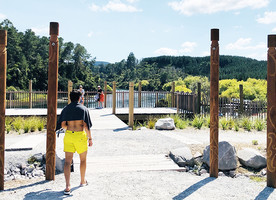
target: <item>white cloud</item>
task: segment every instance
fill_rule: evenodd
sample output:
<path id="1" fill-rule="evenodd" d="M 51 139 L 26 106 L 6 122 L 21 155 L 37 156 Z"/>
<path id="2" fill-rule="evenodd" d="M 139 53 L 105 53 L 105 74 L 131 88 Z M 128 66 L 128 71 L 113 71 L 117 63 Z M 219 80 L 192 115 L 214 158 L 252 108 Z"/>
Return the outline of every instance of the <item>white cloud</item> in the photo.
<path id="1" fill-rule="evenodd" d="M 182 49 L 179 50 L 180 53 L 188 53 L 192 52 L 197 45 L 195 42 L 185 42 L 181 45 Z"/>
<path id="2" fill-rule="evenodd" d="M 178 50 L 167 48 L 160 48 L 158 49 L 157 49 L 154 53 L 158 55 L 170 55 L 174 56 L 178 55 Z"/>
<path id="3" fill-rule="evenodd" d="M 91 36 L 95 34 L 91 31 L 88 33 L 88 37 L 93 37 Z"/>
<path id="4" fill-rule="evenodd" d="M 258 23 L 265 24 L 269 24 L 276 23 L 276 12 L 265 12 L 263 17 L 259 17 L 257 20 Z"/>
<path id="5" fill-rule="evenodd" d="M 138 2 L 140 0 L 126 0 L 127 2 L 132 3 Z"/>
<path id="6" fill-rule="evenodd" d="M 181 13 L 182 14 L 190 16 L 191 15 L 198 13 L 209 14 L 218 12 L 223 11 L 232 11 L 230 10 L 236 11 L 240 9 L 247 8 L 249 8 L 248 7 L 253 9 L 260 8 L 267 6 L 270 0 L 182 0 L 180 1 L 172 1 L 168 3 L 168 5 L 173 8 L 172 9 Z"/>
<path id="7" fill-rule="evenodd" d="M 158 55 L 171 55 L 175 56 L 184 54 L 185 53 L 189 53 L 193 52 L 194 48 L 198 45 L 196 43 L 192 42 L 184 42 L 181 46 L 181 48 L 179 49 L 163 48 L 165 47 L 156 50 L 154 53 Z"/>
<path id="8" fill-rule="evenodd" d="M 227 51 L 222 54 L 232 55 L 243 56 L 253 58 L 253 59 L 264 60 L 266 59 L 266 55 L 267 49 L 266 44 L 263 42 L 262 42 L 255 44 L 251 44 L 253 43 L 251 38 L 239 38 L 238 40 L 225 46 L 225 50 Z"/>
<path id="9" fill-rule="evenodd" d="M 229 50 L 251 50 L 264 49 L 266 48 L 266 44 L 264 43 L 260 43 L 256 45 L 251 45 L 251 43 L 252 39 L 250 38 L 239 38 L 236 42 L 232 43 L 228 43 L 230 44 L 226 45 L 226 49 Z"/>
<path id="10" fill-rule="evenodd" d="M 272 32 L 276 32 L 276 26 L 273 30 L 272 28 Z"/>
<path id="11" fill-rule="evenodd" d="M 49 35 L 49 28 L 47 27 L 34 27 L 30 29 L 34 32 L 36 33 L 34 34 L 41 35 Z"/>
<path id="12" fill-rule="evenodd" d="M 95 11 L 93 12 L 101 11 L 110 12 L 108 11 L 123 12 L 141 12 L 142 10 L 135 7 L 134 6 L 123 3 L 119 0 L 112 0 L 107 3 L 107 4 L 103 6 L 99 6 L 95 4 L 91 4 L 93 5 L 89 6 L 90 10 Z M 129 3 L 133 3 L 135 1 L 131 0 L 128 0 Z"/>
<path id="13" fill-rule="evenodd" d="M 0 20 L 3 20 L 7 18 L 6 15 L 0 13 Z"/>

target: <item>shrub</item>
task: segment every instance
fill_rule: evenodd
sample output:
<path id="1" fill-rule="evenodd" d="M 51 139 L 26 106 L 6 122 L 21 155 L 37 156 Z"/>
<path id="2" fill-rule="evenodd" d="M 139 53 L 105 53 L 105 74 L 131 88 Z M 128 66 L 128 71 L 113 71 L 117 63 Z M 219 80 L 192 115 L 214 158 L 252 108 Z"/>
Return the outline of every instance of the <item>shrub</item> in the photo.
<path id="1" fill-rule="evenodd" d="M 210 115 L 206 115 L 208 116 L 205 116 L 204 125 L 209 128 L 210 128 Z"/>
<path id="2" fill-rule="evenodd" d="M 231 130 L 234 128 L 235 122 L 231 117 L 228 121 L 228 129 Z"/>
<path id="3" fill-rule="evenodd" d="M 265 127 L 265 122 L 264 121 L 260 119 L 256 119 L 254 123 L 254 126 L 257 131 L 262 131 Z"/>
<path id="4" fill-rule="evenodd" d="M 12 123 L 13 129 L 17 132 L 18 132 L 22 129 L 23 119 L 22 117 L 18 117 L 14 118 L 14 121 Z"/>
<path id="5" fill-rule="evenodd" d="M 256 140 L 252 140 L 252 144 L 254 145 L 258 145 L 258 141 Z"/>
<path id="6" fill-rule="evenodd" d="M 37 123 L 38 132 L 39 131 L 41 131 L 45 128 L 46 122 L 45 118 L 40 118 L 40 119 Z"/>
<path id="7" fill-rule="evenodd" d="M 150 117 L 148 121 L 148 128 L 150 129 L 154 129 L 155 128 L 155 124 L 157 120 L 155 119 L 157 118 Z"/>
<path id="8" fill-rule="evenodd" d="M 192 122 L 192 126 L 198 129 L 201 129 L 203 125 L 204 121 L 204 119 L 199 115 L 195 115 L 195 116 Z"/>
<path id="9" fill-rule="evenodd" d="M 247 131 L 251 131 L 252 127 L 252 122 L 249 118 L 245 117 L 241 119 L 241 124 L 242 128 L 246 129 Z"/>
<path id="10" fill-rule="evenodd" d="M 25 119 L 23 123 L 23 127 L 24 133 L 28 133 L 31 129 L 31 120 L 27 119 Z"/>
<path id="11" fill-rule="evenodd" d="M 185 129 L 188 125 L 188 122 L 184 120 L 181 120 L 181 122 L 179 122 L 177 128 L 181 129 Z"/>
<path id="12" fill-rule="evenodd" d="M 222 119 L 221 117 L 220 123 L 223 130 L 229 129 L 228 128 L 228 122 L 226 118 L 224 116 Z"/>

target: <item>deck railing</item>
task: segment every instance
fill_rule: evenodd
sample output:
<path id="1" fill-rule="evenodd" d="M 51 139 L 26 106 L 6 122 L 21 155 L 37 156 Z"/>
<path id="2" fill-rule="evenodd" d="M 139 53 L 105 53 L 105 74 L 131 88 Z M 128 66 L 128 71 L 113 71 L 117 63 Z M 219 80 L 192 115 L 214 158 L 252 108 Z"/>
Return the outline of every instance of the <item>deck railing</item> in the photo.
<path id="1" fill-rule="evenodd" d="M 198 102 L 197 94 L 161 91 L 134 91 L 134 108 L 142 107 L 147 108 L 164 107 L 177 108 L 178 112 L 182 114 L 195 114 L 208 115 L 210 112 L 210 108 L 209 99 Z M 266 102 L 244 100 L 242 105 L 239 99 L 219 98 L 219 116 L 236 117 L 243 115 L 248 116 L 255 116 L 265 118 L 267 109 L 266 106 Z M 6 108 L 47 108 L 47 91 L 6 91 Z M 129 107 L 129 91 L 125 90 L 116 90 L 116 108 L 120 108 Z M 98 108 L 98 102 L 94 99 L 98 91 L 85 91 L 84 105 L 89 108 Z M 68 91 L 58 91 L 57 108 L 64 108 L 68 103 Z M 112 108 L 112 91 L 106 91 L 106 108 Z"/>

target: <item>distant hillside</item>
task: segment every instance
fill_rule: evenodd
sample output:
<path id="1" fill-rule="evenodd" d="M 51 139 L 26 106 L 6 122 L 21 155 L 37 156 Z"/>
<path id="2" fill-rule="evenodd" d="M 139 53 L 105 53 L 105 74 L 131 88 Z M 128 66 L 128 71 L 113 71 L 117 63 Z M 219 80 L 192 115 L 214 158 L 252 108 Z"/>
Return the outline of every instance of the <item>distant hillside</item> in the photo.
<path id="1" fill-rule="evenodd" d="M 109 62 L 101 61 L 95 61 L 94 65 L 97 66 L 99 66 L 104 65 L 104 66 L 108 64 L 109 64 Z"/>
<path id="2" fill-rule="evenodd" d="M 254 59 L 243 57 L 236 56 L 232 56 L 220 55 L 220 79 L 232 79 L 234 78 L 240 80 L 246 80 L 249 78 L 266 79 L 267 69 L 267 61 L 259 61 Z M 144 63 L 153 64 L 155 63 L 159 69 L 169 66 L 181 71 L 183 73 L 191 75 L 200 75 L 210 77 L 210 57 L 203 57 L 175 56 L 160 56 L 158 57 L 153 57 L 145 58 L 140 62 Z"/>

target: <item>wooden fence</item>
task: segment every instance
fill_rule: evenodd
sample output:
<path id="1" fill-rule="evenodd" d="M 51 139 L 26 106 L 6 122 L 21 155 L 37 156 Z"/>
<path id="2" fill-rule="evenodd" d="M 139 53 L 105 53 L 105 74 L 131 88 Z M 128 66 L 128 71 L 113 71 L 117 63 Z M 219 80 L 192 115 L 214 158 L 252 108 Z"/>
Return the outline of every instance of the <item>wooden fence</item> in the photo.
<path id="1" fill-rule="evenodd" d="M 134 108 L 142 107 L 146 108 L 163 107 L 177 108 L 178 112 L 185 115 L 191 115 L 195 114 L 208 115 L 210 112 L 210 105 L 209 100 L 204 99 L 199 102 L 198 94 L 161 91 L 134 91 Z M 241 104 L 239 99 L 219 98 L 219 115 L 227 117 L 237 117 L 242 115 L 249 116 L 254 116 L 264 118 L 266 117 L 267 106 L 265 102 L 243 100 L 243 104 Z M 6 91 L 6 108 L 47 108 L 47 91 Z M 123 108 L 129 106 L 129 91 L 125 90 L 116 90 L 116 108 Z M 89 108 L 98 108 L 98 103 L 95 99 L 96 91 L 86 91 L 84 105 Z M 64 91 L 58 91 L 58 108 L 64 108 L 68 103 L 68 92 Z M 112 106 L 112 91 L 106 91 L 106 107 L 111 108 Z"/>

